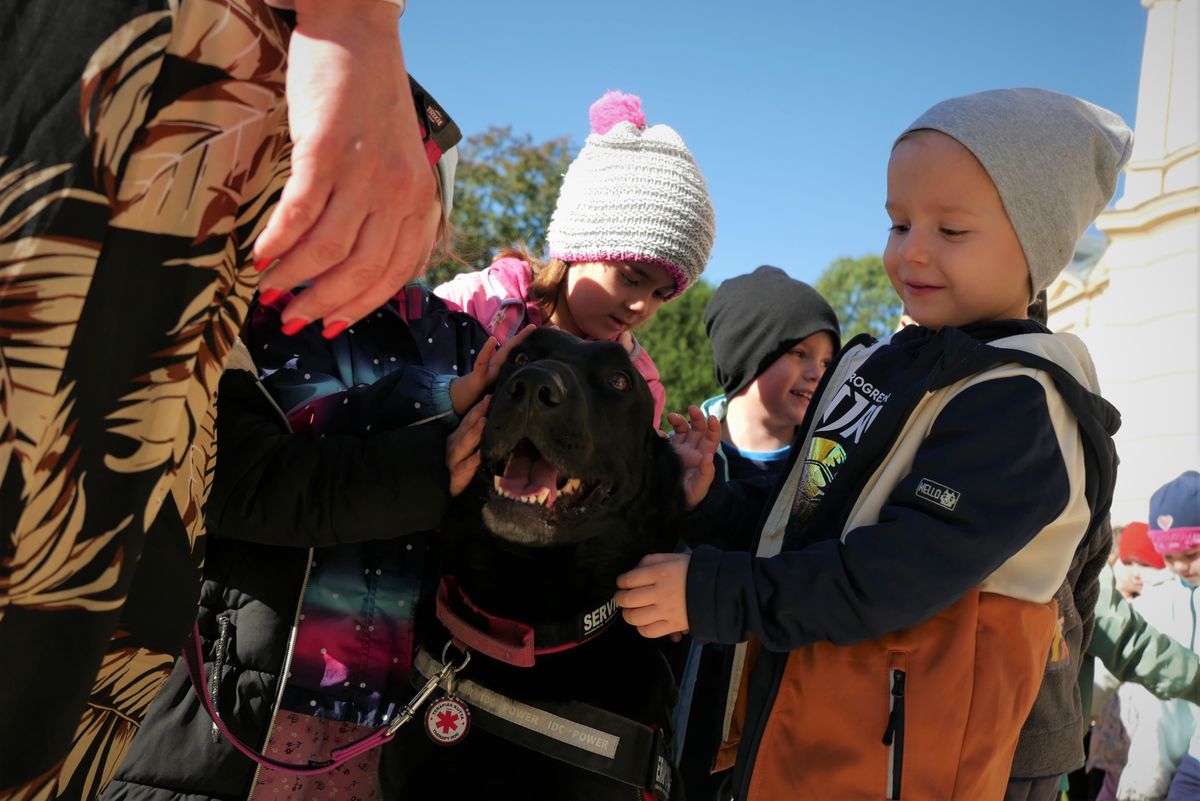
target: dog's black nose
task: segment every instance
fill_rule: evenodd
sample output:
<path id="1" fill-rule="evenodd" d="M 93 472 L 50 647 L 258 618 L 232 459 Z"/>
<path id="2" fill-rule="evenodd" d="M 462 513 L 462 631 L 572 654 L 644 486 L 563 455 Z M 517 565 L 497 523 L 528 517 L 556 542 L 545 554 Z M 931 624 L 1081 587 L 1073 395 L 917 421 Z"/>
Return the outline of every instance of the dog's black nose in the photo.
<path id="1" fill-rule="evenodd" d="M 566 384 L 556 372 L 536 367 L 527 367 L 514 374 L 508 382 L 506 392 L 512 400 L 528 398 L 531 403 L 535 401 L 543 406 L 551 408 L 556 407 L 562 403 L 566 394 Z"/>

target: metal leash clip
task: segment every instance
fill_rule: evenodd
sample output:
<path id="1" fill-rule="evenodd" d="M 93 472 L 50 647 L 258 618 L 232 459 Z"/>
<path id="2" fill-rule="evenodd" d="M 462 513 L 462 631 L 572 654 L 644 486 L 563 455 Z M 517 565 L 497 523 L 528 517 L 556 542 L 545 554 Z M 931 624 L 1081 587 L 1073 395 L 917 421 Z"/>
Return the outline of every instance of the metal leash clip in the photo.
<path id="1" fill-rule="evenodd" d="M 461 661 L 458 665 L 445 661 L 450 643 L 448 641 L 442 652 L 443 665 L 440 670 L 429 678 L 412 699 L 397 715 L 385 732 L 386 737 L 392 737 L 400 727 L 415 717 L 416 712 L 444 681 L 448 681 L 448 686 L 452 688 L 455 675 L 469 664 L 471 655 L 469 651 L 465 651 Z"/>
<path id="2" fill-rule="evenodd" d="M 469 649 L 462 647 L 463 659 L 446 675 L 445 666 L 453 664 L 449 659 L 450 649 L 453 644 L 452 640 L 446 643 L 441 654 L 443 667 L 439 674 L 444 674 L 441 686 L 444 692 L 443 696 L 430 704 L 425 715 L 425 727 L 427 735 L 438 745 L 452 745 L 461 741 L 470 729 L 470 710 L 466 703 L 455 695 L 457 674 L 470 662 L 471 653 Z"/>

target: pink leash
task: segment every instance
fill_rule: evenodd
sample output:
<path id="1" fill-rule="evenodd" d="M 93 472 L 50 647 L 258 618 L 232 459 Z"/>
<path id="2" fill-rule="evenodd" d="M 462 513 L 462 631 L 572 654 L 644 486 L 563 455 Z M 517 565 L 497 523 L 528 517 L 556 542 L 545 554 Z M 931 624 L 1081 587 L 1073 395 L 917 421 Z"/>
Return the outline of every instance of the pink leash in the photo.
<path id="1" fill-rule="evenodd" d="M 231 745 L 254 762 L 289 774 L 304 776 L 325 773 L 390 740 L 395 736 L 395 731 L 389 734 L 392 724 L 383 726 L 365 737 L 332 750 L 329 760 L 320 763 L 312 762 L 302 765 L 279 761 L 259 753 L 238 739 L 228 728 L 221 718 L 210 697 L 203 688 L 208 686 L 204 668 L 202 647 L 198 624 L 194 623 L 192 636 L 183 653 L 185 664 L 193 685 L 193 689 L 208 712 L 214 724 Z"/>

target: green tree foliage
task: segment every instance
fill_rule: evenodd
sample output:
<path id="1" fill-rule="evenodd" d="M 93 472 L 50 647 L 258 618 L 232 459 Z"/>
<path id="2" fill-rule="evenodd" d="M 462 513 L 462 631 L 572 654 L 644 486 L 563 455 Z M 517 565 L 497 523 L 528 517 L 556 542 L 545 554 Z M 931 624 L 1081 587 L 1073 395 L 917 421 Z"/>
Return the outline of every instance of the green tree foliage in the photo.
<path id="1" fill-rule="evenodd" d="M 457 234 L 456 249 L 466 266 L 447 260 L 434 264 L 426 275 L 425 282 L 434 287 L 460 272 L 479 270 L 488 266 L 498 251 L 513 246 L 526 246 L 531 254 L 540 255 L 545 249 L 545 235 L 564 172 L 575 154 L 567 136 L 535 144 L 529 134 L 515 135 L 510 127 L 493 127 L 482 133 L 470 136 L 460 145 L 451 222 Z"/>
<path id="2" fill-rule="evenodd" d="M 706 399 L 722 393 L 714 375 L 712 351 L 703 326 L 703 311 L 716 290 L 702 279 L 687 290 L 683 295 L 661 306 L 655 316 L 636 332 L 638 339 L 654 360 L 667 393 L 666 411 L 685 411 L 689 404 L 699 404 Z"/>
<path id="3" fill-rule="evenodd" d="M 867 332 L 878 338 L 888 336 L 897 326 L 902 309 L 902 305 L 885 273 L 881 257 L 873 254 L 856 259 L 846 257 L 837 259 L 828 266 L 817 281 L 815 287 L 832 306 L 840 322 L 843 343 L 861 332 Z"/>

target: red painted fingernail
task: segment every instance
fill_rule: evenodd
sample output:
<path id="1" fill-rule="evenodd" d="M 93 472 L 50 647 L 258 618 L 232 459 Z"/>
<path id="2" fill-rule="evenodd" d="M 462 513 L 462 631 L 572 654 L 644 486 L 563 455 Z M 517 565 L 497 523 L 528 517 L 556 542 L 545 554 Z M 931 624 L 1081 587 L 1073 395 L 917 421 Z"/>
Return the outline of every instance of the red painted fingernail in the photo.
<path id="1" fill-rule="evenodd" d="M 278 289 L 268 289 L 260 291 L 260 303 L 267 305 L 272 305 L 282 298 L 286 293 L 285 291 Z"/>
<path id="2" fill-rule="evenodd" d="M 327 339 L 333 339 L 345 330 L 349 326 L 349 321 L 338 320 L 326 324 L 322 332 L 323 337 Z"/>
<path id="3" fill-rule="evenodd" d="M 282 331 L 285 335 L 292 336 L 307 326 L 311 322 L 306 318 L 299 317 L 293 319 L 282 326 Z"/>
<path id="4" fill-rule="evenodd" d="M 275 260 L 274 258 L 263 258 L 255 261 L 253 266 L 256 271 L 261 273 L 269 267 Z"/>

